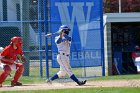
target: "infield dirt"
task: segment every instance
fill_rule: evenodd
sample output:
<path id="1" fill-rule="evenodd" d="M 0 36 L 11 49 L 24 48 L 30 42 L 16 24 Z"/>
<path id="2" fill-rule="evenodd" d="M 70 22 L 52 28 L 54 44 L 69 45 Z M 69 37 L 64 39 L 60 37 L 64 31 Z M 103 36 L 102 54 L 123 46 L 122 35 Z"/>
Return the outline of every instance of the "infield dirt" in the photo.
<path id="1" fill-rule="evenodd" d="M 10 85 L 2 85 L 4 86 L 0 88 L 0 91 L 11 91 L 26 90 L 42 90 L 55 89 L 59 89 L 74 88 L 83 88 L 94 87 L 92 88 L 97 87 L 140 87 L 140 80 L 104 80 L 100 81 L 87 81 L 87 83 L 85 85 L 81 86 L 76 85 L 76 83 L 74 82 L 61 82 L 63 83 L 58 82 L 54 82 L 51 84 L 44 83 L 40 84 L 23 84 L 23 86 L 18 86 L 10 87 Z"/>

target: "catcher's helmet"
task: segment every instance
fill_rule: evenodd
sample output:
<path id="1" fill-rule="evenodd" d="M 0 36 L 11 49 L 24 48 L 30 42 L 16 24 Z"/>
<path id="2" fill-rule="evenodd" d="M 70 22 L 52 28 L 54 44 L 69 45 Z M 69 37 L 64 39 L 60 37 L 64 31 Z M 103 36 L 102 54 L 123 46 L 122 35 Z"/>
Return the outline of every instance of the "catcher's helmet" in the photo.
<path id="1" fill-rule="evenodd" d="M 22 42 L 22 38 L 17 36 L 13 37 L 12 36 L 10 44 L 14 44 L 13 43 L 18 47 L 21 47 L 23 43 Z"/>
<path id="2" fill-rule="evenodd" d="M 66 33 L 68 35 L 70 30 L 72 30 L 66 25 L 62 25 L 61 27 L 60 25 L 59 31 Z"/>

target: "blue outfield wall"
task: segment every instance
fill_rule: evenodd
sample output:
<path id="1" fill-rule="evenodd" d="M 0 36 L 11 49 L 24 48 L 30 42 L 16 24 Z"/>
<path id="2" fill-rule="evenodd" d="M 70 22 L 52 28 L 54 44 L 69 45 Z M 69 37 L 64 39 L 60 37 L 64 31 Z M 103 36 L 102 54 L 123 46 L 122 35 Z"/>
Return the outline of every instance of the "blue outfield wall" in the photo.
<path id="1" fill-rule="evenodd" d="M 51 33 L 58 31 L 58 30 L 61 25 L 68 25 L 71 29 L 70 35 L 72 38 L 71 50 L 70 61 L 71 59 L 70 63 L 72 67 L 86 67 L 101 66 L 104 60 L 103 49 L 104 51 L 103 44 L 103 22 L 102 0 L 51 0 L 50 5 L 50 22 L 51 24 L 50 29 Z M 59 67 L 59 66 L 56 59 L 57 53 L 57 48 L 54 41 L 55 36 L 52 36 L 52 67 Z"/>

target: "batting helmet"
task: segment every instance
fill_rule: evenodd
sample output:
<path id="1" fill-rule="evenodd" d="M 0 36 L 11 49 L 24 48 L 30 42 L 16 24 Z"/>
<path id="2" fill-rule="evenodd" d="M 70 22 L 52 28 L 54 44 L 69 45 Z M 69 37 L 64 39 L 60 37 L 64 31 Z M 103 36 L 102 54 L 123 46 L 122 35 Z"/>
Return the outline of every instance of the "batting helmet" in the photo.
<path id="1" fill-rule="evenodd" d="M 68 35 L 70 30 L 72 30 L 66 25 L 62 25 L 61 27 L 60 25 L 59 31 L 63 32 Z"/>
<path id="2" fill-rule="evenodd" d="M 22 38 L 17 36 L 13 37 L 12 36 L 10 44 L 14 44 L 13 43 L 18 47 L 21 47 L 23 43 L 22 42 Z"/>

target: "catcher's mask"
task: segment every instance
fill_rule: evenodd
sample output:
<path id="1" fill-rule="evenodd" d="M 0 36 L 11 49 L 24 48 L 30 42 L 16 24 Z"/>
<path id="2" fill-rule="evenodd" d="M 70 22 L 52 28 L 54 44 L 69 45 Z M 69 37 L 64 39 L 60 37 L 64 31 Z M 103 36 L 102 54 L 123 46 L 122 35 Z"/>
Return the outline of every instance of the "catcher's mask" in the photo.
<path id="1" fill-rule="evenodd" d="M 59 31 L 63 32 L 68 35 L 69 35 L 69 31 L 72 30 L 66 25 L 62 25 L 61 27 L 60 25 Z"/>
<path id="2" fill-rule="evenodd" d="M 18 47 L 22 47 L 23 41 L 22 43 L 22 38 L 17 36 L 13 37 L 12 36 L 10 44 L 14 44 L 13 43 Z"/>

